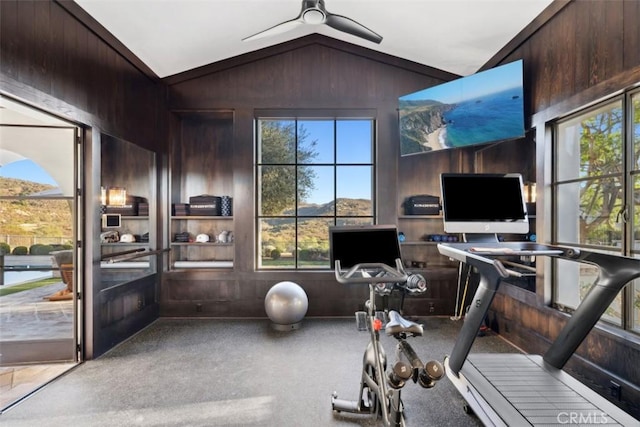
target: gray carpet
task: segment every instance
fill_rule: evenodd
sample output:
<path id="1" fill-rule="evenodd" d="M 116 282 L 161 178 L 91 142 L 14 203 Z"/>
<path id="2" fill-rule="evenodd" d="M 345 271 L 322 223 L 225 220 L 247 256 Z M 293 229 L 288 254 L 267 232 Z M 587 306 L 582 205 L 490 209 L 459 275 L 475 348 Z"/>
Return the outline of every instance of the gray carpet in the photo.
<path id="1" fill-rule="evenodd" d="M 350 414 L 334 414 L 331 409 L 331 394 L 336 390 L 340 398 L 355 399 L 358 394 L 363 351 L 368 341 L 368 333 L 356 331 L 354 319 L 305 319 L 300 330 L 281 332 L 273 331 L 268 320 L 160 319 L 143 331 L 98 359 L 84 363 L 0 416 L 2 427 L 25 426 L 324 426 L 344 425 L 372 426 L 382 424 L 365 416 Z M 478 420 L 462 412 L 463 400 L 446 377 L 431 389 L 425 389 L 411 382 L 402 391 L 408 426 L 479 426 Z M 441 316 L 417 319 L 425 326 L 425 336 L 408 339 L 423 361 L 434 359 L 441 361 L 451 350 L 461 323 Z M 473 352 L 512 352 L 517 351 L 498 336 L 492 334 L 476 339 Z M 395 339 L 384 336 L 383 340 L 390 362 L 394 361 Z"/>

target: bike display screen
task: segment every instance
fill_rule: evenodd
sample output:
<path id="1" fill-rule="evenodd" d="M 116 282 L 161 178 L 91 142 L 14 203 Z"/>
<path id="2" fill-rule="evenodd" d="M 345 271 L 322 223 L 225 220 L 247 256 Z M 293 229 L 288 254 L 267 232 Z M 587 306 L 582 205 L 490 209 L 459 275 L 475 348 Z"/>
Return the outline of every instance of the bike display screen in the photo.
<path id="1" fill-rule="evenodd" d="M 383 263 L 395 269 L 396 259 L 401 258 L 397 229 L 395 225 L 367 225 L 365 226 L 337 226 L 329 228 L 330 240 L 330 254 L 331 266 L 335 268 L 335 261 L 339 260 L 342 268 L 350 268 L 357 264 L 368 263 Z"/>

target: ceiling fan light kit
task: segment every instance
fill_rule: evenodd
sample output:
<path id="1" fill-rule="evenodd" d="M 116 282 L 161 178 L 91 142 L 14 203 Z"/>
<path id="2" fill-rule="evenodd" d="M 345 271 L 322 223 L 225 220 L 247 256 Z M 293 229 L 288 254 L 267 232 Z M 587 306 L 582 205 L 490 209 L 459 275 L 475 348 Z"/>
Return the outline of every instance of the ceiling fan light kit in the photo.
<path id="1" fill-rule="evenodd" d="M 281 23 L 243 39 L 243 41 L 250 41 L 279 34 L 290 30 L 300 25 L 319 25 L 324 24 L 339 31 L 353 35 L 378 44 L 382 41 L 383 37 L 361 24 L 349 18 L 331 13 L 326 10 L 324 0 L 302 0 L 302 8 L 300 13 L 296 18 Z"/>

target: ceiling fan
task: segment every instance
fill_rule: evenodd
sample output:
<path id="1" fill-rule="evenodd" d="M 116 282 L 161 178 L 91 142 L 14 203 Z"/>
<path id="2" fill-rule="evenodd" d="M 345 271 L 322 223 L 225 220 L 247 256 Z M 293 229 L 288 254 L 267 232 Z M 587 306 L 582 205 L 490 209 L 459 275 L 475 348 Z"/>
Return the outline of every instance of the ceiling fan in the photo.
<path id="1" fill-rule="evenodd" d="M 367 40 L 378 44 L 382 41 L 382 37 L 373 31 L 353 20 L 344 16 L 333 14 L 326 10 L 324 0 L 302 0 L 302 8 L 300 14 L 292 20 L 286 21 L 260 32 L 243 39 L 243 41 L 249 41 L 282 33 L 304 24 L 310 24 L 314 25 L 325 24 L 335 29 Z"/>

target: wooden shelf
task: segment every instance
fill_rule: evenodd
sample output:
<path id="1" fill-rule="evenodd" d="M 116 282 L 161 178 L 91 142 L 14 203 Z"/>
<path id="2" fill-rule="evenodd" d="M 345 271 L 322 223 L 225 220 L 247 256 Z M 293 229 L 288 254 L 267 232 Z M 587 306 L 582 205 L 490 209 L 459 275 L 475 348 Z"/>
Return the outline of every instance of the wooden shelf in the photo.
<path id="1" fill-rule="evenodd" d="M 441 215 L 400 215 L 399 214 L 398 219 L 440 219 L 440 220 L 444 217 L 440 214 Z"/>
<path id="2" fill-rule="evenodd" d="M 171 242 L 172 247 L 173 246 L 198 246 L 196 247 L 205 246 L 233 246 L 233 243 L 229 243 L 209 242 Z"/>
<path id="3" fill-rule="evenodd" d="M 172 216 L 171 219 L 174 220 L 231 220 L 234 218 L 231 216 L 216 216 L 210 215 L 212 216 Z"/>
<path id="4" fill-rule="evenodd" d="M 112 243 L 101 243 L 101 245 L 106 247 L 108 246 L 112 247 L 123 246 L 149 246 L 149 242 L 114 242 Z"/>
<path id="5" fill-rule="evenodd" d="M 406 241 L 404 242 L 400 242 L 401 247 L 402 246 L 430 246 L 434 246 L 443 242 L 429 241 Z"/>

